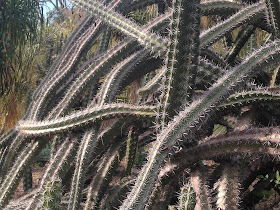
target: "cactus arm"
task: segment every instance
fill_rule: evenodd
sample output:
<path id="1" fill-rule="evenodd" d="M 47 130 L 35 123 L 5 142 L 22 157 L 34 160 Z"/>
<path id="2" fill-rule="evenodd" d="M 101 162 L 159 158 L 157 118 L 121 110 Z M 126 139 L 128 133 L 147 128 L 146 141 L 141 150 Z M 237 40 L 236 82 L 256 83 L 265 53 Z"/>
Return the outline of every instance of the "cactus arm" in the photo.
<path id="1" fill-rule="evenodd" d="M 280 50 L 280 46 L 279 42 L 275 41 L 254 53 L 241 64 L 233 69 L 233 70 L 217 81 L 202 98 L 195 101 L 183 111 L 182 111 L 162 130 L 161 134 L 158 135 L 146 164 L 141 171 L 135 184 L 135 185 L 125 201 L 122 204 L 121 208 L 126 209 L 141 209 L 150 193 L 153 187 L 159 169 L 162 162 L 166 157 L 166 154 L 161 151 L 164 146 L 169 147 L 173 146 L 177 139 L 181 137 L 183 133 L 189 134 L 199 126 L 196 126 L 207 113 L 211 111 L 211 107 L 213 107 L 220 103 L 223 98 L 229 94 L 229 88 L 234 88 L 235 83 L 241 82 L 244 77 L 254 70 L 261 68 L 265 65 L 267 65 L 266 61 L 270 59 L 280 59 L 279 57 L 276 58 Z"/>
<path id="2" fill-rule="evenodd" d="M 83 188 L 85 171 L 88 166 L 89 159 L 96 147 L 97 140 L 96 136 L 96 132 L 93 128 L 92 130 L 86 131 L 80 144 L 80 146 L 77 154 L 76 165 L 75 169 L 71 186 L 70 197 L 68 208 L 69 210 L 72 209 L 78 209 L 80 208 L 79 203 L 80 205 L 81 193 L 81 189 Z"/>
<path id="3" fill-rule="evenodd" d="M 18 130 L 23 134 L 36 135 L 42 135 L 51 133 L 64 131 L 74 127 L 84 125 L 89 122 L 92 121 L 114 118 L 118 116 L 126 116 L 143 117 L 147 118 L 155 116 L 154 107 L 150 106 L 134 106 L 126 104 L 108 104 L 110 105 L 105 105 L 101 107 L 96 107 L 85 109 L 87 110 L 77 112 L 68 116 L 49 121 L 36 122 L 32 121 L 21 121 L 18 126 Z"/>
<path id="4" fill-rule="evenodd" d="M 200 47 L 205 47 L 209 46 L 221 38 L 222 36 L 236 28 L 245 23 L 249 23 L 255 21 L 260 18 L 263 14 L 265 10 L 265 4 L 262 2 L 254 4 L 253 4 L 244 8 L 238 12 L 234 15 L 224 21 L 209 29 L 202 33 L 201 32 L 200 39 Z"/>
<path id="5" fill-rule="evenodd" d="M 142 31 L 141 28 L 126 18 L 119 14 L 113 11 L 106 8 L 107 7 L 98 2 L 94 1 L 89 1 L 89 2 L 82 0 L 72 0 L 73 4 L 86 10 L 96 17 L 100 18 L 107 23 L 113 27 L 119 30 L 125 34 L 136 39 L 137 41 L 149 49 L 160 54 L 161 53 L 166 51 L 166 45 L 164 40 L 151 33 Z"/>
<path id="6" fill-rule="evenodd" d="M 40 142 L 32 142 L 27 145 L 27 146 L 22 152 L 19 156 L 17 160 L 15 162 L 12 168 L 7 175 L 5 179 L 4 179 L 0 189 L 0 207 L 3 208 L 5 207 L 16 187 L 19 182 L 21 176 L 25 169 L 28 165 L 36 156 L 36 155 L 40 150 L 43 147 L 44 143 Z"/>
<path id="7" fill-rule="evenodd" d="M 244 7 L 244 4 L 238 2 L 223 0 L 212 0 L 214 1 L 209 1 L 201 2 L 201 8 L 202 16 L 217 15 L 229 16 L 238 11 Z"/>
<path id="8" fill-rule="evenodd" d="M 266 8 L 267 20 L 268 24 L 272 30 L 272 33 L 275 38 L 279 38 L 280 36 L 280 5 L 278 0 L 265 0 Z"/>

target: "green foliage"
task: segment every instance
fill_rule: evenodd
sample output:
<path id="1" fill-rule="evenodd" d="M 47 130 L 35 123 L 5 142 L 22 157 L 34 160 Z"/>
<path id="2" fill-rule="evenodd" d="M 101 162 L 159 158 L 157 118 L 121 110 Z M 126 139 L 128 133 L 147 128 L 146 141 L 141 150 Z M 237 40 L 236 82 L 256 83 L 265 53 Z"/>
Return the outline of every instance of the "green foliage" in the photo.
<path id="1" fill-rule="evenodd" d="M 49 70 L 39 86 L 29 95 L 24 118 L 11 130 L 0 137 L 0 208 L 15 208 L 20 205 L 27 209 L 51 208 L 86 209 L 137 209 L 152 208 L 165 209 L 177 206 L 181 209 L 233 209 L 253 207 L 254 203 L 248 202 L 255 194 L 246 188 L 253 183 L 252 179 L 258 168 L 269 167 L 272 162 L 279 161 L 280 129 L 279 111 L 276 106 L 279 102 L 279 89 L 276 79 L 278 71 L 274 71 L 280 60 L 280 44 L 277 22 L 279 18 L 277 1 L 262 1 L 252 4 L 223 1 L 177 0 L 170 1 L 152 0 L 114 0 L 100 1 L 72 0 L 73 4 L 86 10 L 93 16 L 87 15 L 68 39 L 56 60 L 49 65 Z M 12 195 L 25 171 L 40 159 L 40 154 L 47 144 L 52 145 L 47 165 L 39 185 L 35 186 L 24 196 L 11 200 Z M 257 28 L 265 30 L 271 40 L 261 40 L 264 46 L 258 46 L 245 56 L 241 56 L 241 50 L 246 48 L 248 40 L 257 35 Z M 220 19 L 217 24 L 204 31 L 200 26 L 203 16 L 214 14 Z M 130 85 L 135 87 L 133 100 L 126 96 L 126 101 L 134 101 L 133 104 L 117 103 L 123 90 Z M 271 182 L 275 189 L 279 190 L 280 179 L 278 170 Z M 142 88 L 140 84 L 144 75 L 151 80 Z M 116 29 L 122 33 L 122 38 L 114 39 Z M 181 179 L 190 181 L 185 185 L 180 187 Z M 256 162 L 261 159 L 265 164 L 256 167 Z M 215 51 L 214 45 L 221 46 L 219 52 Z M 270 194 L 263 190 L 261 197 Z M 149 14 L 144 19 L 140 17 L 144 14 Z M 268 79 L 264 79 L 258 75 L 265 75 Z M 257 128 L 260 123 L 263 127 Z"/>

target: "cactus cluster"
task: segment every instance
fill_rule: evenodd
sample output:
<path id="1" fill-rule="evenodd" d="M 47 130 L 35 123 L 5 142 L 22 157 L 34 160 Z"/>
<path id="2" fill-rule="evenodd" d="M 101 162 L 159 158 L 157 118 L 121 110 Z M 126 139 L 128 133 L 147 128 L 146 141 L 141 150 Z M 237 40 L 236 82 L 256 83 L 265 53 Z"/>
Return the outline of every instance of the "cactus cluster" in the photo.
<path id="1" fill-rule="evenodd" d="M 277 107 L 280 100 L 280 90 L 276 80 L 280 62 L 280 13 L 279 0 L 262 0 L 258 1 L 204 0 L 70 0 L 74 5 L 88 11 L 88 15 L 74 31 L 65 44 L 60 55 L 50 68 L 46 76 L 36 90 L 30 92 L 27 97 L 25 114 L 15 127 L 0 137 L 0 209 L 139 209 L 235 209 L 252 207 L 252 203 L 248 202 L 252 195 L 246 191 L 260 170 L 273 170 L 279 161 L 280 153 L 280 113 Z M 45 169 L 38 185 L 32 187 L 32 167 L 46 147 L 51 148 Z M 144 10 L 151 6 L 159 10 L 149 23 L 140 24 L 128 17 L 127 13 Z M 118 98 L 133 81 L 141 81 L 142 85 L 138 90 L 135 104 L 118 102 Z M 21 179 L 24 183 L 25 194 L 19 197 L 12 197 Z M 83 58 L 93 45 L 100 45 L 94 55 L 85 62 Z M 269 37 L 258 45 L 252 43 L 260 31 Z M 123 38 L 115 44 L 110 42 L 116 30 L 123 34 Z M 216 125 L 226 127 L 226 133 L 214 134 L 213 130 Z M 201 22 L 211 18 L 218 20 L 205 28 Z M 243 57 L 240 52 L 248 46 L 252 48 L 249 54 Z M 136 161 L 145 151 L 147 155 L 146 161 Z M 216 51 L 218 45 L 224 50 Z"/>

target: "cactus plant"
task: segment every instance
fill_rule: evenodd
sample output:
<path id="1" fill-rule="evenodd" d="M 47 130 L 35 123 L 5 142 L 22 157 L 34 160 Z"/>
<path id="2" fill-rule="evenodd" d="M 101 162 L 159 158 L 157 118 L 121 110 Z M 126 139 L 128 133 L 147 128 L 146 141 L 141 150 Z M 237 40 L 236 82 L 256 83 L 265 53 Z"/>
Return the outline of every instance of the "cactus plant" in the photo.
<path id="1" fill-rule="evenodd" d="M 202 1 L 198 0 L 122 0 L 70 0 L 74 5 L 86 10 L 90 13 L 80 24 L 69 38 L 60 54 L 37 89 L 28 95 L 25 115 L 15 127 L 0 137 L 0 208 L 15 209 L 67 208 L 72 209 L 150 209 L 171 207 L 181 209 L 230 209 L 247 208 L 244 193 L 256 174 L 257 168 L 243 175 L 242 170 L 247 170 L 244 163 L 256 168 L 254 160 L 262 158 L 263 162 L 270 163 L 279 161 L 280 129 L 279 112 L 277 108 L 280 97 L 276 80 L 280 58 L 279 0 L 261 0 L 251 4 L 247 1 L 213 0 Z M 25 194 L 15 199 L 12 196 L 21 178 L 29 181 L 32 172 L 31 168 L 42 150 L 51 143 L 51 154 L 41 180 L 37 186 L 25 183 Z M 138 91 L 139 95 L 135 104 L 118 103 L 117 99 L 129 84 L 136 80 L 142 80 L 143 84 Z M 257 35 L 257 29 L 265 30 L 269 34 L 271 39 L 245 57 L 240 55 L 240 51 L 250 44 L 248 40 Z M 130 12 L 144 10 L 151 5 L 159 10 L 149 22 L 141 24 L 125 16 Z M 212 15 L 219 17 L 219 23 L 205 30 L 201 26 L 202 19 Z M 81 59 L 96 42 L 100 46 L 94 56 L 82 64 Z M 115 30 L 119 30 L 125 37 L 113 46 L 109 41 Z M 226 133 L 211 136 L 215 124 L 223 124 L 226 128 Z M 140 150 L 148 153 L 145 163 L 133 164 Z M 273 80 L 273 86 L 261 79 L 260 74 L 269 75 Z M 237 122 L 229 127 L 226 122 L 230 116 Z M 189 180 L 187 184 L 180 186 L 181 180 Z M 218 45 L 224 50 L 216 51 L 214 45 Z M 225 41 L 229 36 L 234 43 Z M 75 103 L 84 100 L 82 106 Z M 114 192 L 110 192 L 113 186 L 117 186 Z M 267 120 L 259 120 L 265 115 Z M 240 128 L 245 120 L 245 128 Z"/>

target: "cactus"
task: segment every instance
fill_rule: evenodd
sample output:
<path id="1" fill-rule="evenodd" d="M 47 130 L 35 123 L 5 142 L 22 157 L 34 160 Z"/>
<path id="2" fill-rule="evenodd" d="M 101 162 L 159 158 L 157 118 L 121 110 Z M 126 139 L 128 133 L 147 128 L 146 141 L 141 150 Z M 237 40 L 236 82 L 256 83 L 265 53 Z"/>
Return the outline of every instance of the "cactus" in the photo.
<path id="1" fill-rule="evenodd" d="M 72 0 L 73 4 L 91 13 L 80 24 L 69 38 L 56 61 L 51 65 L 47 75 L 36 89 L 28 94 L 25 114 L 15 127 L 0 136 L 0 209 L 17 209 L 75 209 L 151 209 L 173 207 L 177 204 L 179 209 L 229 209 L 248 208 L 243 201 L 248 197 L 240 196 L 250 184 L 255 173 L 243 176 L 242 172 L 245 161 L 254 168 L 254 160 L 258 158 L 278 164 L 280 151 L 279 109 L 280 90 L 276 81 L 280 57 L 279 27 L 280 23 L 279 2 L 275 0 L 264 0 L 251 4 L 246 1 L 212 0 L 207 1 L 193 0 L 108 0 L 104 1 L 90 0 Z M 27 186 L 25 194 L 17 198 L 12 197 L 20 179 L 31 180 L 28 172 L 36 161 L 41 160 L 39 155 L 46 145 L 51 145 L 51 154 L 47 159 L 47 166 L 38 186 Z M 212 135 L 214 126 L 221 123 L 228 116 L 240 121 L 247 116 L 252 116 L 249 121 L 254 123 L 241 130 L 233 125 L 222 134 Z M 259 28 L 273 35 L 259 47 L 246 56 L 240 56 L 240 52 L 258 32 Z M 118 99 L 133 81 L 144 84 L 137 91 L 141 96 L 134 104 L 118 103 Z M 125 17 L 129 12 L 142 11 L 153 8 L 159 10 L 149 22 L 142 25 Z M 202 16 L 217 16 L 222 20 L 204 31 L 200 26 Z M 87 53 L 93 44 L 99 44 L 97 52 L 83 64 L 81 57 Z M 116 29 L 126 36 L 114 45 L 110 44 L 110 40 Z M 140 154 L 147 152 L 147 160 L 133 165 Z M 260 79 L 259 74 L 271 76 L 271 84 Z M 147 83 L 141 82 L 147 73 L 150 79 Z M 188 180 L 187 184 L 180 187 L 181 179 Z M 267 122 L 259 120 L 265 114 Z M 83 101 L 82 105 L 78 106 L 76 101 Z M 216 44 L 222 48 L 217 52 Z M 168 176 L 168 184 L 163 181 Z M 263 125 L 260 129 L 254 125 Z M 226 39 L 233 42 L 222 42 Z M 253 81 L 260 86 L 252 85 Z M 115 191 L 110 190 L 116 185 Z"/>

